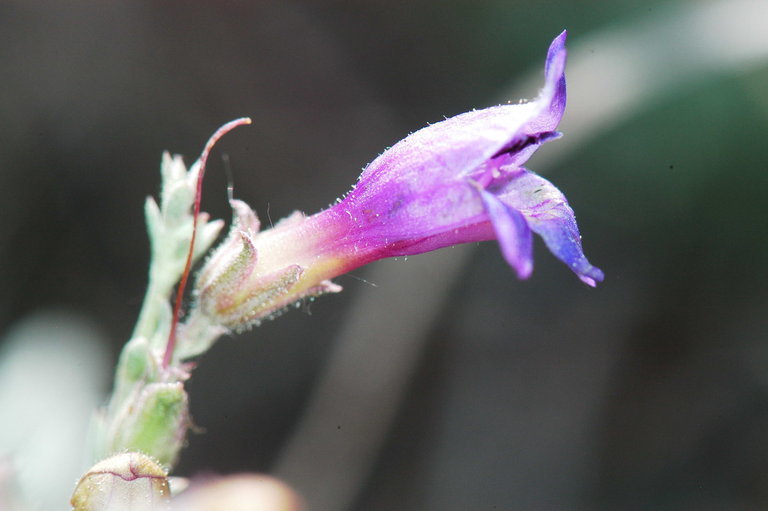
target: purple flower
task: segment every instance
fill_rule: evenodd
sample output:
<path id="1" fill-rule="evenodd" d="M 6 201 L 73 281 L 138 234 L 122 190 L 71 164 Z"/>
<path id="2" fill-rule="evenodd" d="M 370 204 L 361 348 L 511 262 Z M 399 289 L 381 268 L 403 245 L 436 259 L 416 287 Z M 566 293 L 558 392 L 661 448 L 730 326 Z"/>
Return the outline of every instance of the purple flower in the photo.
<path id="1" fill-rule="evenodd" d="M 299 213 L 260 233 L 255 216 L 242 202 L 237 205 L 238 216 L 230 236 L 205 267 L 197 284 L 204 308 L 214 315 L 230 314 L 224 324 L 242 324 L 265 316 L 302 297 L 340 289 L 327 280 L 379 258 L 422 253 L 457 244 L 496 239 L 504 256 L 520 278 L 527 278 L 533 270 L 532 247 L 533 232 L 541 237 L 551 252 L 591 287 L 603 279 L 603 273 L 585 259 L 574 214 L 563 195 L 553 184 L 522 166 L 540 145 L 561 135 L 555 130 L 564 112 L 566 100 L 565 66 L 566 60 L 565 31 L 550 44 L 545 66 L 545 85 L 538 98 L 532 102 L 499 106 L 465 113 L 421 129 L 395 144 L 366 167 L 354 188 L 335 205 L 308 218 Z"/>

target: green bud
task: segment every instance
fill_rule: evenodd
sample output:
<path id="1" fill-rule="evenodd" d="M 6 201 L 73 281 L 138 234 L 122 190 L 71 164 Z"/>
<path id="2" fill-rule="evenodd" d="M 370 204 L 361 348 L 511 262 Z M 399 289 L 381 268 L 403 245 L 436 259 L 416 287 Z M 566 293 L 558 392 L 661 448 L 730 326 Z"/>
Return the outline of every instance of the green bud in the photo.
<path id="1" fill-rule="evenodd" d="M 124 450 L 137 451 L 152 455 L 164 466 L 169 467 L 173 466 L 184 443 L 186 432 L 190 424 L 187 395 L 182 383 L 152 383 L 143 388 L 136 399 L 127 402 L 119 417 L 120 421 L 116 429 L 111 444 L 113 452 Z"/>

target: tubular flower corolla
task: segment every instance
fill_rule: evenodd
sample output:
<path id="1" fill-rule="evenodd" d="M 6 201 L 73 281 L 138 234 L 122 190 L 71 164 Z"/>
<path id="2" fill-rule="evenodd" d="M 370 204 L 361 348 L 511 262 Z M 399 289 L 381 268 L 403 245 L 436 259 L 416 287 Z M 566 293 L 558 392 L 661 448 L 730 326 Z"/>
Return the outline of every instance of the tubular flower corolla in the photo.
<path id="1" fill-rule="evenodd" d="M 364 170 L 354 188 L 333 206 L 309 217 L 297 212 L 268 230 L 260 232 L 257 217 L 245 203 L 233 200 L 235 219 L 228 238 L 209 259 L 198 277 L 197 287 L 200 309 L 226 327 L 237 328 L 268 316 L 303 297 L 340 290 L 329 279 L 381 258 L 422 253 L 457 244 L 497 239 L 503 255 L 520 279 L 529 277 L 533 268 L 532 250 L 533 232 L 540 236 L 551 252 L 591 287 L 603 279 L 603 272 L 589 263 L 583 253 L 575 216 L 564 195 L 551 183 L 522 166 L 540 145 L 561 136 L 556 130 L 566 105 L 565 59 L 565 31 L 552 42 L 546 58 L 544 87 L 536 100 L 520 104 L 509 104 L 468 112 L 428 126 L 406 137 L 375 159 Z"/>

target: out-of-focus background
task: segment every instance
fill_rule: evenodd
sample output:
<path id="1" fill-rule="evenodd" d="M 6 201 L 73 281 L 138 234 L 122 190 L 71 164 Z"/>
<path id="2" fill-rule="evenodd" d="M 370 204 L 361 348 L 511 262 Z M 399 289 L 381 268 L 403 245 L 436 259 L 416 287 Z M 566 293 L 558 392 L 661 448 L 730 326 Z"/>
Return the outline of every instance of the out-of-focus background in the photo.
<path id="1" fill-rule="evenodd" d="M 538 243 L 533 278 L 519 283 L 492 242 L 373 265 L 336 280 L 346 292 L 323 298 L 248 333 L 221 340 L 200 362 L 189 385 L 197 432 L 191 434 L 177 474 L 273 472 L 294 486 L 317 511 L 756 509 L 768 506 L 768 208 L 768 5 L 761 1 L 511 1 L 321 2 L 292 0 L 277 2 L 147 2 L 68 5 L 57 2 L 3 2 L 0 8 L 0 315 L 1 423 L 30 426 L 13 438 L 14 446 L 32 450 L 53 479 L 82 448 L 73 440 L 62 451 L 44 445 L 109 391 L 109 372 L 132 329 L 144 291 L 148 253 L 142 211 L 144 198 L 158 191 L 160 154 L 166 149 L 194 162 L 211 131 L 232 118 L 251 115 L 254 124 L 225 136 L 210 161 L 202 208 L 227 220 L 227 168 L 233 177 L 235 196 L 253 204 L 265 225 L 297 209 L 314 213 L 348 190 L 365 163 L 413 130 L 459 112 L 537 95 L 548 43 L 565 27 L 569 32 L 569 102 L 561 140 L 544 146 L 528 164 L 563 189 L 577 213 L 587 256 L 607 274 L 598 289 L 588 289 Z"/>

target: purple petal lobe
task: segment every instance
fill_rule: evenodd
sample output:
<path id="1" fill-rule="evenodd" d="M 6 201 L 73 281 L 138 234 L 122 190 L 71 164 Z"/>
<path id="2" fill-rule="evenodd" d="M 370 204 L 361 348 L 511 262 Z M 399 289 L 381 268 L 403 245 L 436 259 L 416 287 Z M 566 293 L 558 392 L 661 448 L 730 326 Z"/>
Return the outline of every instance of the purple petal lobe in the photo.
<path id="1" fill-rule="evenodd" d="M 532 233 L 523 215 L 502 202 L 492 194 L 478 187 L 478 192 L 483 202 L 498 240 L 502 253 L 507 261 L 516 271 L 519 278 L 524 279 L 528 278 L 533 271 L 532 246 Z"/>
<path id="2" fill-rule="evenodd" d="M 548 51 L 545 69 L 545 85 L 536 101 L 540 106 L 540 111 L 531 120 L 527 127 L 527 131 L 534 132 L 552 131 L 557 127 L 563 115 L 566 105 L 566 90 L 565 69 L 567 53 L 565 47 L 566 31 L 563 31 L 558 37 L 553 40 Z"/>
<path id="3" fill-rule="evenodd" d="M 565 44 L 567 36 L 567 30 L 563 30 L 551 43 L 547 54 L 545 65 L 545 75 L 549 83 L 550 78 L 557 79 L 563 75 L 565 66 Z"/>
<path id="4" fill-rule="evenodd" d="M 574 214 L 563 194 L 547 180 L 521 168 L 517 173 L 511 174 L 508 182 L 492 192 L 504 203 L 521 213 L 525 218 L 531 230 L 539 235 L 553 254 L 566 264 L 587 284 L 593 286 L 604 279 L 603 272 L 589 263 L 583 253 L 580 236 Z"/>

